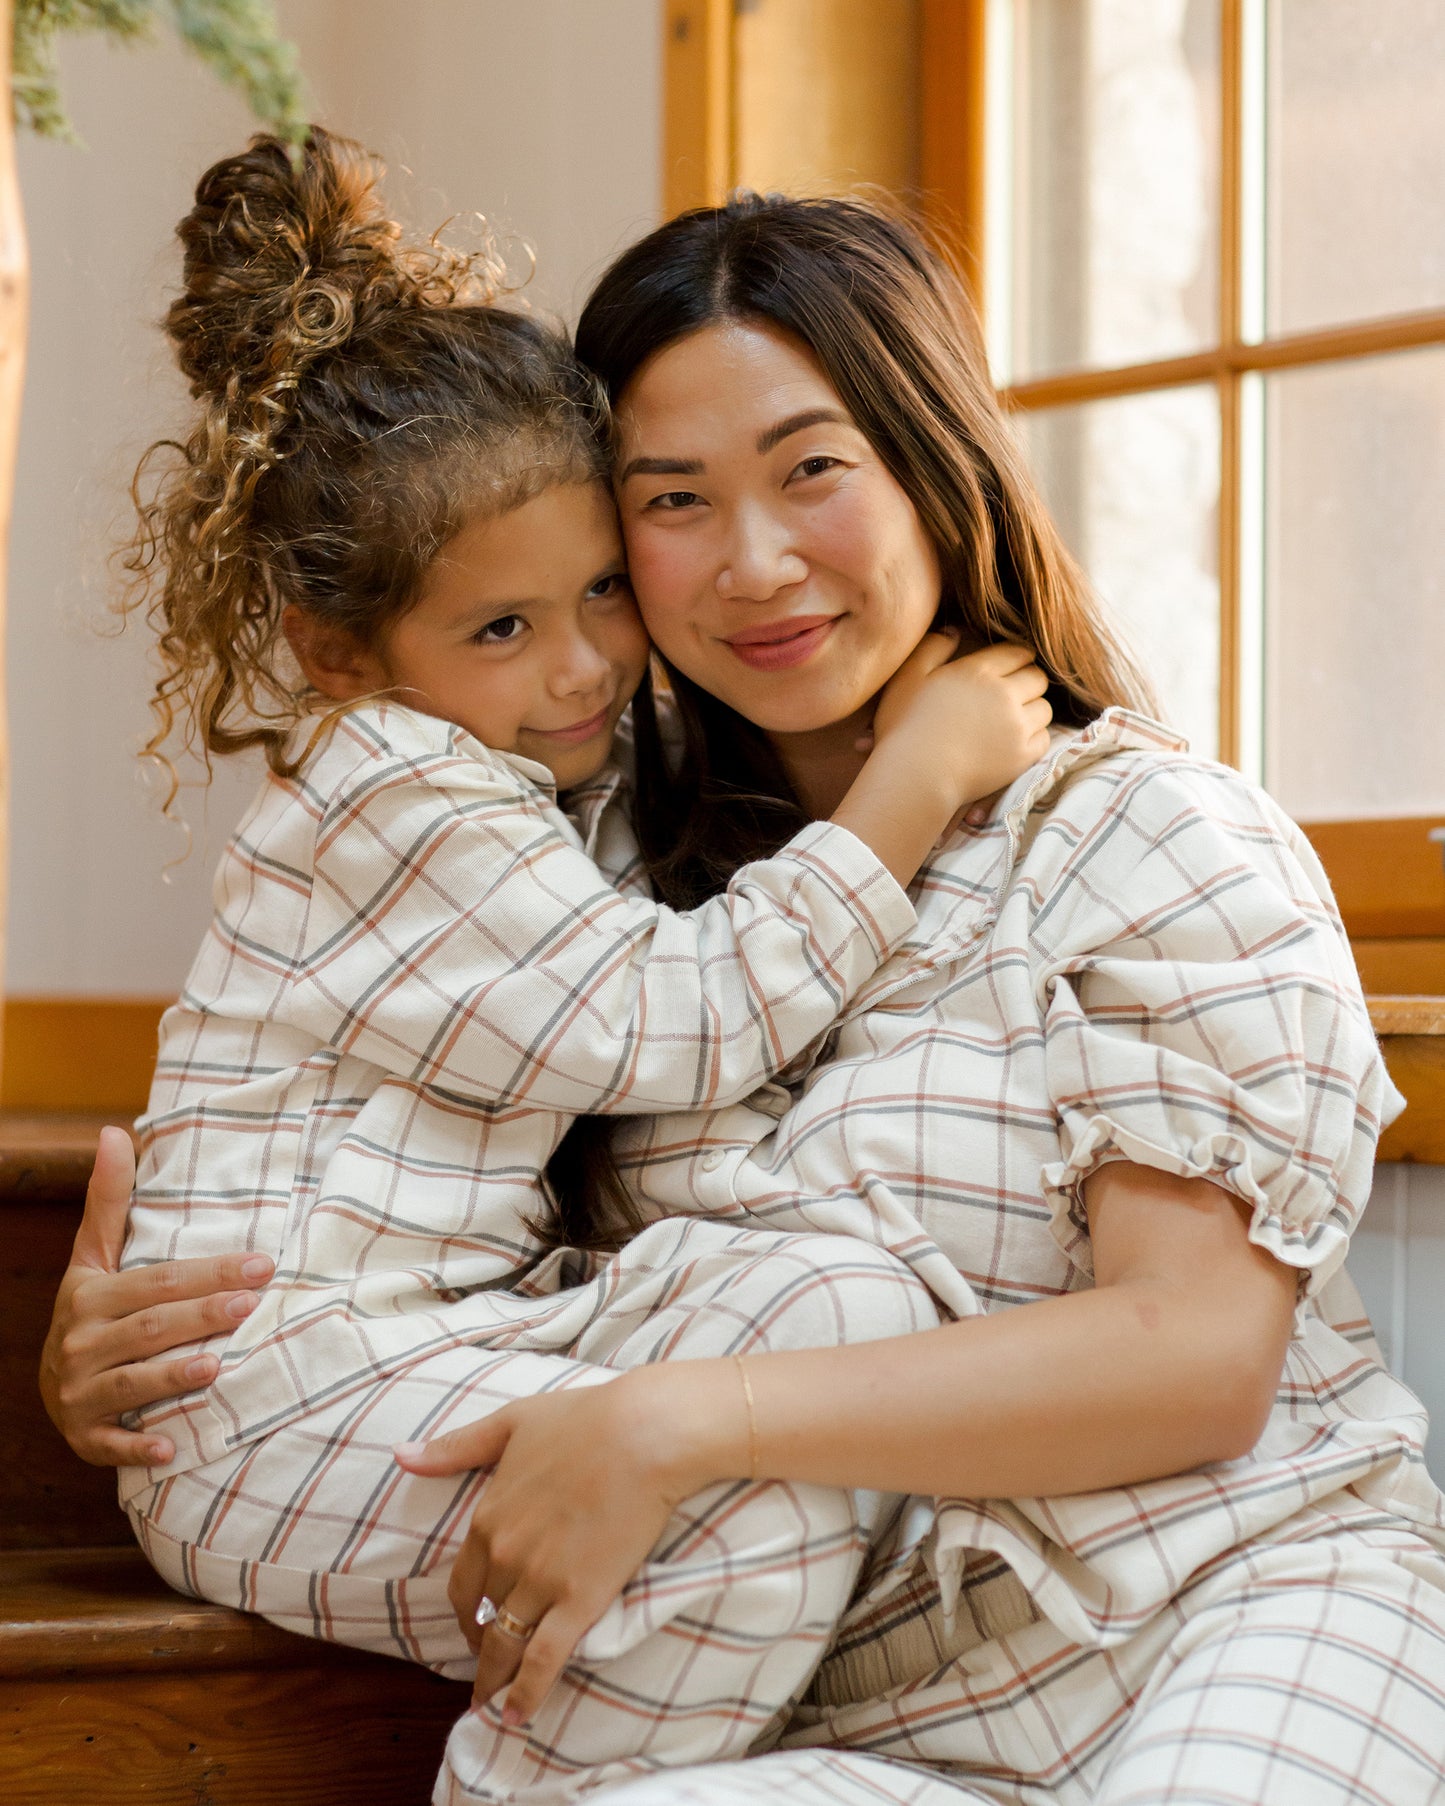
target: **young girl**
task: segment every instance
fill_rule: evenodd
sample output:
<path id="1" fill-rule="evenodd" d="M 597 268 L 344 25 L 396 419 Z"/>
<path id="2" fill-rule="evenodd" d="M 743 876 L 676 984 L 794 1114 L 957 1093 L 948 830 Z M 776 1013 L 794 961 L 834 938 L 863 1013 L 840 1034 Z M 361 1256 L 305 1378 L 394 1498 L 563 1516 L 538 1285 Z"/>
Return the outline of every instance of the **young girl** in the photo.
<path id="1" fill-rule="evenodd" d="M 209 170 L 181 227 L 186 285 L 166 324 L 201 411 L 181 457 L 147 506 L 133 559 L 161 634 L 155 752 L 178 719 L 209 756 L 261 745 L 271 771 L 221 864 L 214 921 L 178 1004 L 168 1012 L 147 1116 L 127 1265 L 217 1252 L 245 1241 L 277 1262 L 276 1279 L 226 1344 L 214 1382 L 148 1418 L 177 1443 L 173 1474 L 207 1464 L 459 1335 L 453 1304 L 474 1293 L 466 1334 L 518 1333 L 548 1314 L 559 1347 L 570 1333 L 549 1296 L 576 1267 L 545 1255 L 543 1170 L 576 1113 L 677 1111 L 739 1100 L 761 1087 L 821 1033 L 916 920 L 903 889 L 955 812 L 1022 771 L 1047 745 L 1044 679 L 1023 650 L 1001 646 L 948 665 L 955 641 L 931 635 L 878 707 L 873 755 L 829 823 L 813 824 L 703 907 L 680 914 L 653 904 L 633 872 L 615 889 L 597 868 L 621 794 L 612 741 L 650 656 L 627 583 L 602 454 L 602 409 L 561 336 L 492 302 L 496 273 L 478 257 L 403 246 L 358 149 L 317 129 L 297 167 L 268 139 Z"/>

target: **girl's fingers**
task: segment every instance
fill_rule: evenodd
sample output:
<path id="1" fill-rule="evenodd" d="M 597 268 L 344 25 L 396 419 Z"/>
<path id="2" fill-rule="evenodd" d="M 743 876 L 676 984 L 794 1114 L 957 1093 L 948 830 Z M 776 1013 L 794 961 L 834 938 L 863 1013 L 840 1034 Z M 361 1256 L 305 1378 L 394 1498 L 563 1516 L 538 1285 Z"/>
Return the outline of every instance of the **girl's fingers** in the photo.
<path id="1" fill-rule="evenodd" d="M 1014 674 L 1035 665 L 1035 652 L 1029 647 L 1015 642 L 997 642 L 976 653 L 975 657 L 996 667 L 1004 675 Z"/>
<path id="2" fill-rule="evenodd" d="M 909 678 L 928 674 L 951 661 L 957 653 L 961 637 L 957 629 L 947 628 L 925 634 L 891 679 L 890 685 Z"/>
<path id="3" fill-rule="evenodd" d="M 996 790 L 988 796 L 980 799 L 968 807 L 963 816 L 964 822 L 971 826 L 982 826 L 987 824 L 998 801 L 1003 794 L 1003 790 Z"/>

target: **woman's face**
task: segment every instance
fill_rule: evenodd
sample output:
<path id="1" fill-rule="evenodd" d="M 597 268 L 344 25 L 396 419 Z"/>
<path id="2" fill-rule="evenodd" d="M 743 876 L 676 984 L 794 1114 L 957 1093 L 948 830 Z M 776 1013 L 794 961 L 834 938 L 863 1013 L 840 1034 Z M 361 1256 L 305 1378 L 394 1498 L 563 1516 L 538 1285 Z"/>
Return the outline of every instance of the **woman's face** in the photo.
<path id="1" fill-rule="evenodd" d="M 704 328 L 661 351 L 643 366 L 621 397 L 617 488 L 633 586 L 652 640 L 670 661 L 703 688 L 770 733 L 807 733 L 859 717 L 931 626 L 941 598 L 938 560 L 914 506 L 858 428 L 814 357 L 798 340 L 764 323 L 730 322 Z"/>

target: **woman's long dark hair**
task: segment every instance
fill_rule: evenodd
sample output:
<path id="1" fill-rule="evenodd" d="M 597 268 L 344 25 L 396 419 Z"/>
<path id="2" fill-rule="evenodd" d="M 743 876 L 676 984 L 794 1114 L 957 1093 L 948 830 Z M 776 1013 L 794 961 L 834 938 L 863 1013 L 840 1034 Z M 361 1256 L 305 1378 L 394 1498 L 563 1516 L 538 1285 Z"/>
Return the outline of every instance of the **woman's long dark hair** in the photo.
<path id="1" fill-rule="evenodd" d="M 602 276 L 582 313 L 575 341 L 580 361 L 602 379 L 614 404 L 650 357 L 700 328 L 727 321 L 761 321 L 788 332 L 813 353 L 858 426 L 913 503 L 936 549 L 943 575 L 942 618 L 960 627 L 968 644 L 1011 641 L 1028 645 L 1048 674 L 1055 721 L 1081 727 L 1113 703 L 1150 707 L 1148 687 L 1105 627 L 1083 577 L 1046 512 L 996 402 L 975 315 L 958 279 L 910 225 L 856 199 L 792 199 L 742 193 L 723 206 L 681 214 L 623 253 Z M 741 864 L 775 853 L 808 817 L 765 733 L 668 665 L 682 730 L 681 752 L 663 744 L 649 685 L 633 702 L 637 750 L 636 818 L 642 853 L 658 896 L 678 909 L 692 907 L 723 889 Z M 572 1127 L 549 1170 L 557 1202 L 556 1235 L 579 1246 L 614 1245 L 641 1222 L 609 1152 L 604 1121 L 584 1118 Z"/>
<path id="2" fill-rule="evenodd" d="M 968 645 L 1007 641 L 1029 645 L 1051 678 L 1050 700 L 1059 723 L 1081 727 L 1113 703 L 1149 707 L 1148 687 L 1108 632 L 1088 588 L 1037 494 L 991 386 L 977 318 L 955 274 L 905 222 L 859 200 L 742 195 L 723 206 L 681 214 L 623 253 L 601 277 L 580 318 L 576 351 L 617 402 L 648 358 L 694 331 L 728 320 L 760 320 L 787 332 L 811 350 L 858 426 L 913 503 L 937 551 L 943 575 L 942 618 L 960 627 Z M 660 897 L 687 908 L 724 888 L 740 864 L 776 851 L 807 817 L 764 733 L 669 666 L 684 737 L 680 757 L 664 753 L 649 692 L 634 706 L 638 745 L 638 826 L 643 855 Z"/>

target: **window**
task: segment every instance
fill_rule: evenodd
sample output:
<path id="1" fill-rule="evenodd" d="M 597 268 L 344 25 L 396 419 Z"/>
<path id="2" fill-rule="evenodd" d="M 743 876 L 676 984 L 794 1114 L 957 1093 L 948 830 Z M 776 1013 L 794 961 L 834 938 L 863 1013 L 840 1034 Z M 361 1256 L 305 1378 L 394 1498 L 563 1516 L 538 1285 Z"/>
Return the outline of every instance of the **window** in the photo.
<path id="1" fill-rule="evenodd" d="M 1445 810 L 1445 122 L 1445 5 L 1418 0 L 666 0 L 667 208 L 718 200 L 732 184 L 835 191 L 875 182 L 912 198 L 972 281 L 984 313 L 995 377 L 1062 528 L 1155 679 L 1163 711 L 1202 753 L 1237 763 L 1310 827 L 1335 886 L 1369 988 L 1445 993 L 1445 876 L 1428 832 Z"/>
<path id="2" fill-rule="evenodd" d="M 1426 0 L 983 0 L 970 13 L 984 68 L 982 292 L 994 371 L 1062 528 L 1155 677 L 1166 713 L 1202 752 L 1238 763 L 1301 819 L 1402 816 L 1445 809 L 1445 507 L 1445 8 Z"/>

